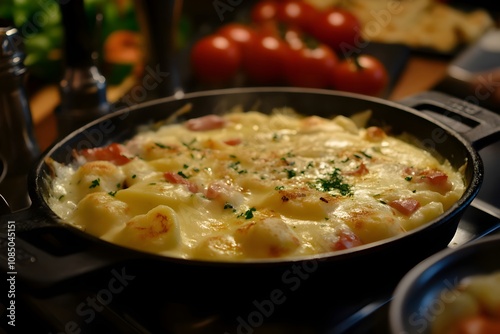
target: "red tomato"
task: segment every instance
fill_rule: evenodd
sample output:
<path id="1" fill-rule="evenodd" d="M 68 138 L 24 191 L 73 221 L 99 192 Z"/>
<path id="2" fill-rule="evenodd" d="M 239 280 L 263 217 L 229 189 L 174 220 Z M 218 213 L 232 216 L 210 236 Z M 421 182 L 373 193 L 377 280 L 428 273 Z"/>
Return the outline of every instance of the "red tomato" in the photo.
<path id="1" fill-rule="evenodd" d="M 255 84 L 262 84 L 267 85 L 280 83 L 283 78 L 283 71 L 284 63 L 289 54 L 290 50 L 286 43 L 282 40 L 272 35 L 258 35 L 254 42 L 245 47 L 245 55 L 243 59 L 243 70 L 249 81 Z"/>
<path id="2" fill-rule="evenodd" d="M 205 37 L 196 42 L 191 51 L 191 63 L 194 75 L 201 82 L 207 84 L 222 84 L 227 83 L 235 77 L 240 68 L 242 60 L 242 51 L 237 43 L 223 36 L 214 34 Z"/>
<path id="3" fill-rule="evenodd" d="M 346 44 L 352 47 L 355 46 L 359 38 L 361 29 L 361 25 L 358 19 L 351 12 L 337 8 L 332 8 L 319 13 L 316 17 L 313 24 L 310 26 L 309 33 L 322 42 L 329 46 L 337 52 L 342 51 L 342 44 Z"/>
<path id="4" fill-rule="evenodd" d="M 317 88 L 325 88 L 330 87 L 331 75 L 338 61 L 338 59 L 334 52 L 328 47 L 324 45 L 320 45 L 313 48 L 304 47 L 297 50 L 292 50 L 287 58 L 285 62 L 285 69 L 284 73 L 286 81 L 290 86 Z"/>
<path id="5" fill-rule="evenodd" d="M 256 36 L 256 32 L 250 27 L 246 25 L 237 23 L 230 23 L 221 27 L 217 32 L 218 35 L 221 35 L 236 42 L 241 46 L 251 42 Z"/>
<path id="6" fill-rule="evenodd" d="M 303 31 L 299 28 L 295 26 L 289 26 L 275 20 L 268 20 L 270 21 L 261 22 L 255 25 L 255 30 L 256 34 L 271 36 L 275 37 L 282 40 L 292 48 L 297 49 L 302 48 L 304 45 L 303 39 L 304 35 Z"/>
<path id="7" fill-rule="evenodd" d="M 284 25 L 277 21 L 273 20 L 269 20 L 269 21 L 258 23 L 255 28 L 256 33 L 262 35 L 273 36 L 283 41 L 287 44 L 293 49 L 299 49 L 304 47 L 304 34 L 302 30 L 295 26 Z"/>
<path id="8" fill-rule="evenodd" d="M 383 64 L 375 57 L 368 55 L 360 55 L 358 56 L 344 59 L 334 69 L 332 77 L 332 84 L 334 89 L 374 96 L 379 96 L 387 86 L 388 82 L 388 74 Z"/>
<path id="9" fill-rule="evenodd" d="M 278 5 L 277 10 L 276 17 L 278 21 L 285 23 L 289 25 L 296 26 L 305 31 L 308 31 L 310 26 L 314 23 L 315 17 L 319 14 L 314 7 L 302 1 L 292 0 L 288 0 Z"/>
<path id="10" fill-rule="evenodd" d="M 293 27 L 288 27 L 284 33 L 283 39 L 284 39 L 291 49 L 297 50 L 301 49 L 305 47 L 304 38 L 303 32 Z"/>
<path id="11" fill-rule="evenodd" d="M 281 38 L 281 34 L 280 29 L 278 26 L 278 22 L 275 20 L 269 20 L 265 21 L 256 23 L 253 27 L 258 35 L 268 35 L 273 36 L 279 38 Z"/>
<path id="12" fill-rule="evenodd" d="M 251 20 L 254 22 L 262 22 L 275 19 L 277 14 L 278 3 L 275 1 L 264 0 L 262 1 L 258 1 L 252 8 L 250 14 Z"/>

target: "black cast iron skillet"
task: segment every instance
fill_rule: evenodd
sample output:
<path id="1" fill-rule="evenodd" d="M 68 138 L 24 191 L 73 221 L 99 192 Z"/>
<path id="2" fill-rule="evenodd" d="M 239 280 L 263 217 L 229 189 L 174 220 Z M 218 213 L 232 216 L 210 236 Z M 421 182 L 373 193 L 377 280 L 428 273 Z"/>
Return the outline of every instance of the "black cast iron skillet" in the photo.
<path id="1" fill-rule="evenodd" d="M 443 250 L 426 259 L 406 274 L 396 288 L 390 307 L 389 315 L 391 332 L 395 334 L 408 333 L 417 333 L 424 334 L 431 333 L 432 322 L 443 310 L 446 304 L 452 302 L 456 296 L 452 291 L 462 279 L 475 275 L 486 275 L 500 270 L 500 262 L 497 257 L 500 252 L 500 235 L 491 235 L 454 249 Z"/>
<path id="2" fill-rule="evenodd" d="M 483 164 L 476 150 L 498 139 L 500 135 L 500 116 L 460 100 L 432 92 L 406 100 L 406 104 L 425 111 L 421 112 L 411 107 L 381 99 L 346 93 L 322 90 L 287 88 L 239 88 L 232 89 L 190 93 L 179 99 L 169 97 L 123 109 L 100 119 L 72 133 L 48 149 L 35 165 L 29 178 L 29 187 L 32 204 L 30 209 L 2 216 L 4 232 L 6 221 L 16 221 L 16 260 L 15 268 L 19 284 L 38 291 L 48 291 L 74 285 L 113 267 L 135 273 L 151 285 L 151 281 L 183 283 L 195 276 L 200 281 L 189 289 L 198 293 L 210 291 L 215 293 L 258 290 L 267 292 L 276 287 L 294 290 L 307 281 L 310 288 L 341 285 L 357 286 L 357 290 L 371 291 L 389 282 L 391 277 L 397 280 L 416 263 L 446 246 L 454 235 L 461 215 L 477 194 L 483 179 Z M 407 132 L 415 136 L 424 147 L 447 159 L 457 168 L 467 162 L 465 176 L 467 187 L 463 197 L 445 213 L 431 222 L 404 235 L 349 250 L 293 260 L 265 260 L 246 263 L 225 263 L 185 260 L 153 255 L 110 244 L 65 224 L 50 210 L 45 199 L 49 192 L 50 169 L 44 160 L 51 158 L 60 162 L 69 162 L 72 158 L 72 150 L 105 145 L 111 142 L 126 140 L 135 134 L 138 126 L 164 119 L 188 103 L 193 104 L 188 118 L 211 113 L 223 113 L 235 105 L 241 105 L 246 110 L 251 109 L 269 112 L 272 108 L 285 106 L 295 108 L 299 113 L 324 116 L 349 115 L 368 109 L 374 114 L 369 125 L 377 125 L 389 130 L 393 134 Z M 6 261 L 2 261 L 2 270 L 9 272 Z M 340 297 L 346 289 L 338 289 Z"/>

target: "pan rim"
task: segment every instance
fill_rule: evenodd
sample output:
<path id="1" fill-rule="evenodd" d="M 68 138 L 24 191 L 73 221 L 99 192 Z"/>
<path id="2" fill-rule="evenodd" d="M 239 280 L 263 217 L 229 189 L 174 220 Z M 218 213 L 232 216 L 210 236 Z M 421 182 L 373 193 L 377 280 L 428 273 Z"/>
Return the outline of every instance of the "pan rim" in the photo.
<path id="1" fill-rule="evenodd" d="M 199 263 L 215 265 L 239 265 L 288 264 L 311 260 L 322 260 L 343 259 L 380 249 L 406 238 L 409 234 L 416 236 L 434 229 L 461 214 L 464 208 L 468 206 L 477 195 L 483 179 L 483 168 L 482 159 L 469 141 L 463 136 L 443 123 L 422 112 L 399 103 L 381 98 L 362 95 L 354 93 L 312 88 L 284 87 L 247 87 L 243 88 L 230 88 L 191 92 L 185 94 L 181 97 L 177 96 L 170 96 L 145 102 L 121 109 L 99 118 L 76 130 L 54 143 L 48 148 L 42 154 L 32 169 L 28 178 L 30 195 L 34 204 L 40 206 L 50 219 L 59 221 L 57 223 L 80 233 L 91 239 L 111 245 L 116 245 L 84 232 L 65 222 L 52 211 L 44 197 L 39 191 L 45 181 L 41 171 L 46 159 L 72 138 L 80 133 L 109 119 L 115 118 L 127 113 L 162 104 L 196 98 L 255 93 L 272 93 L 324 95 L 335 97 L 345 97 L 351 99 L 358 99 L 396 109 L 409 113 L 443 129 L 456 140 L 467 150 L 467 155 L 471 157 L 472 171 L 472 177 L 463 194 L 451 207 L 438 217 L 406 233 L 350 249 L 339 251 L 335 251 L 312 255 L 288 258 L 252 259 L 245 261 L 221 261 L 201 260 L 177 258 L 138 250 L 129 249 L 123 246 L 117 246 L 138 255 L 152 257 L 157 259 L 178 262 Z"/>

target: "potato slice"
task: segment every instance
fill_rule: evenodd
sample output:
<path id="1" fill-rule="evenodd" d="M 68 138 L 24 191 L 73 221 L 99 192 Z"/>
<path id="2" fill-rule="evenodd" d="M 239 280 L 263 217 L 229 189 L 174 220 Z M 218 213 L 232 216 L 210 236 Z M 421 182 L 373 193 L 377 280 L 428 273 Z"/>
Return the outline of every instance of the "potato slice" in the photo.
<path id="1" fill-rule="evenodd" d="M 180 229 L 176 213 L 172 208 L 164 205 L 159 205 L 146 214 L 136 216 L 126 223 L 126 225 L 121 232 L 116 235 L 114 241 L 118 244 L 140 250 L 157 253 L 174 248 L 180 241 Z"/>

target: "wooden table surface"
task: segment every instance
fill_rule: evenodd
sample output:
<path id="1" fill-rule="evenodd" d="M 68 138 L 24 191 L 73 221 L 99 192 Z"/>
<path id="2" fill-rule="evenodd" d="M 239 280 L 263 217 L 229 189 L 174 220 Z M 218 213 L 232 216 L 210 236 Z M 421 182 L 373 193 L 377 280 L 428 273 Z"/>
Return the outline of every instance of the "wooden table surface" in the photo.
<path id="1" fill-rule="evenodd" d="M 446 59 L 432 57 L 418 56 L 411 56 L 408 61 L 389 98 L 391 100 L 398 100 L 411 95 L 424 91 L 429 90 L 445 76 L 448 63 Z M 40 147 L 43 151 L 56 140 L 57 136 L 56 120 L 53 111 L 59 103 L 59 94 L 56 85 L 44 87 L 31 96 L 30 103 L 35 129 L 35 135 L 38 141 Z M 111 102 L 119 94 L 120 90 L 111 88 L 108 94 Z"/>

